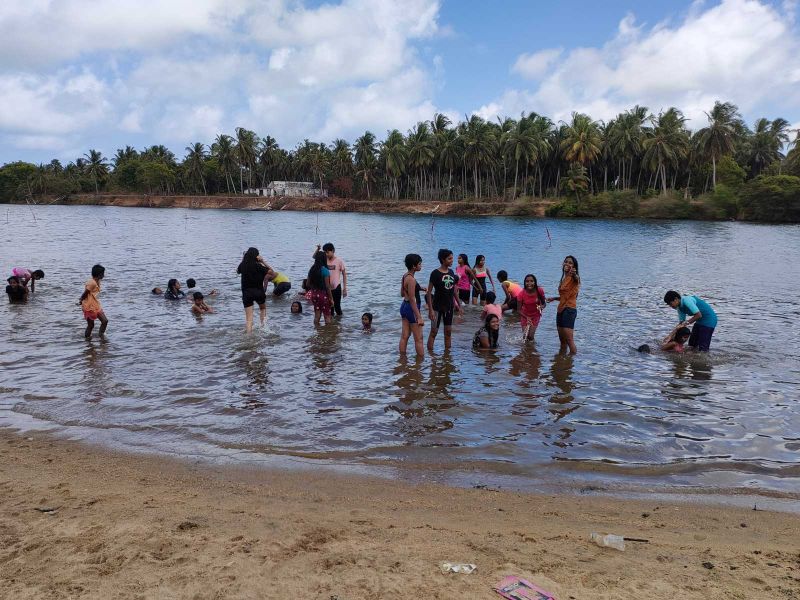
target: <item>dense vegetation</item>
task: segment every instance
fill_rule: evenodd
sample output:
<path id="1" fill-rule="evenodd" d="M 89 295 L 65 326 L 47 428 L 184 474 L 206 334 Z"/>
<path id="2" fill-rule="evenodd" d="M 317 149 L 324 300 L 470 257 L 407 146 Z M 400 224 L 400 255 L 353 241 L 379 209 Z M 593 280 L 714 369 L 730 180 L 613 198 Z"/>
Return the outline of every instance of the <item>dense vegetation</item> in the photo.
<path id="1" fill-rule="evenodd" d="M 234 136 L 219 134 L 210 147 L 200 142 L 187 146 L 182 161 L 160 144 L 139 151 L 129 146 L 118 150 L 110 160 L 94 149 L 65 166 L 55 159 L 48 164 L 12 163 L 0 167 L 0 198 L 15 201 L 75 193 L 132 192 L 155 194 L 240 194 L 247 188 L 263 186 L 273 180 L 307 180 L 328 188 L 335 195 L 351 197 L 426 200 L 501 199 L 515 202 L 523 213 L 525 202 L 537 197 L 563 198 L 550 212 L 562 216 L 662 216 L 692 218 L 746 218 L 762 220 L 800 220 L 800 145 L 790 139 L 789 123 L 783 119 L 758 119 L 751 130 L 744 122 L 734 104 L 717 102 L 708 114 L 707 125 L 691 133 L 681 112 L 674 107 L 654 115 L 638 105 L 607 122 L 595 121 L 585 114 L 574 113 L 570 121 L 558 123 L 534 113 L 493 123 L 476 116 L 454 125 L 441 113 L 428 122 L 420 122 L 405 135 L 392 129 L 381 142 L 369 131 L 351 144 L 339 138 L 330 145 L 306 140 L 293 150 L 281 149 L 272 137 L 260 138 L 255 132 L 237 127 Z M 785 157 L 782 149 L 795 146 Z"/>

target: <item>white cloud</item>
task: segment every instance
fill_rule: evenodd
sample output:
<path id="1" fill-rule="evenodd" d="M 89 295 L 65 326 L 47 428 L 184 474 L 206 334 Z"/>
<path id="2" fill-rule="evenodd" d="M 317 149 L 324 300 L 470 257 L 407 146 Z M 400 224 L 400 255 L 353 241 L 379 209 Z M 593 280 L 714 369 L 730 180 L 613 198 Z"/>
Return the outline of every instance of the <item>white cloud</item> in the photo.
<path id="1" fill-rule="evenodd" d="M 557 60 L 564 50 L 560 48 L 542 50 L 531 54 L 523 54 L 518 57 L 511 70 L 516 73 L 528 79 L 537 79 L 544 75 L 552 64 Z"/>
<path id="2" fill-rule="evenodd" d="M 794 106 L 800 99 L 800 91 L 792 75 L 800 72 L 800 41 L 787 16 L 772 5 L 758 0 L 724 0 L 712 7 L 697 1 L 677 25 L 662 23 L 650 28 L 637 25 L 633 15 L 626 16 L 620 23 L 616 36 L 602 47 L 573 49 L 554 61 L 535 89 L 509 90 L 474 112 L 481 115 L 514 115 L 524 111 L 534 111 L 566 120 L 572 111 L 586 112 L 596 118 L 607 119 L 636 104 L 645 105 L 655 112 L 670 106 L 681 108 L 695 127 L 706 118 L 704 114 L 717 99 L 735 102 L 746 114 L 767 106 Z M 514 66 L 521 72 L 530 63 L 534 72 L 540 72 L 544 60 L 535 53 L 520 56 Z"/>

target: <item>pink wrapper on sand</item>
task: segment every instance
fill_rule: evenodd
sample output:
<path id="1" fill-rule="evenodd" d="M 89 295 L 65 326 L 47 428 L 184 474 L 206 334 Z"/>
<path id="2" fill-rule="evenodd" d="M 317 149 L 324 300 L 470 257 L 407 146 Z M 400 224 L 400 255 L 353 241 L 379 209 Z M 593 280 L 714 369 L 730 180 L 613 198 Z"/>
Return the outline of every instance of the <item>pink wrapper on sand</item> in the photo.
<path id="1" fill-rule="evenodd" d="M 510 600 L 556 600 L 555 596 L 524 579 L 514 576 L 507 576 L 496 585 L 495 589 L 501 596 Z"/>

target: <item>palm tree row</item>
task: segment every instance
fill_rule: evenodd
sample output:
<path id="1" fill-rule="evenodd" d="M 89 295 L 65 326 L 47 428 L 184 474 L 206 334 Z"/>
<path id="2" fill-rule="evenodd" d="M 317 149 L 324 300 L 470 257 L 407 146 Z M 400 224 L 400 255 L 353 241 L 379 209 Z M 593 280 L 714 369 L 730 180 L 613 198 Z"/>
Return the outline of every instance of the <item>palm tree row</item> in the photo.
<path id="1" fill-rule="evenodd" d="M 334 194 L 424 200 L 500 198 L 511 199 L 520 196 L 556 196 L 566 189 L 596 193 L 611 189 L 629 189 L 641 194 L 682 189 L 687 196 L 717 188 L 719 164 L 728 157 L 750 178 L 800 162 L 795 156 L 785 161 L 784 148 L 791 146 L 789 124 L 785 119 L 758 119 L 750 130 L 732 103 L 717 102 L 707 114 L 707 125 L 695 132 L 689 130 L 682 112 L 673 106 L 656 114 L 637 105 L 607 122 L 596 121 L 586 114 L 574 113 L 569 121 L 556 123 L 535 113 L 490 122 L 475 115 L 454 125 L 443 113 L 415 125 L 405 135 L 396 129 L 389 131 L 382 142 L 369 130 L 350 144 L 340 138 L 329 144 L 306 140 L 291 151 L 281 148 L 271 136 L 262 138 L 246 128 L 236 128 L 234 136 L 220 134 L 209 146 L 199 141 L 189 145 L 181 162 L 165 146 L 152 146 L 140 152 L 129 146 L 119 150 L 110 162 L 94 149 L 63 169 L 58 161 L 37 167 L 34 187 L 45 194 L 54 177 L 81 179 L 83 187 L 162 193 L 239 194 L 274 180 L 306 180 L 330 189 Z"/>

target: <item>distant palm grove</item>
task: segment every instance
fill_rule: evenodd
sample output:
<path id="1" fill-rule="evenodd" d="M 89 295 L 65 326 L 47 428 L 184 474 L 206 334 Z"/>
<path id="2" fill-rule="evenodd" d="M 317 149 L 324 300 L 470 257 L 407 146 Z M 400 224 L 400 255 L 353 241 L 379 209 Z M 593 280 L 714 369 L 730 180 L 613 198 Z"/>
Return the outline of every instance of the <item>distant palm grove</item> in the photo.
<path id="1" fill-rule="evenodd" d="M 605 123 L 585 114 L 573 113 L 570 121 L 558 123 L 534 113 L 492 122 L 476 116 L 455 125 L 441 113 L 403 133 L 394 129 L 381 141 L 369 130 L 351 144 L 340 138 L 329 144 L 306 140 L 291 151 L 279 147 L 274 138 L 237 127 L 234 136 L 220 133 L 210 145 L 198 141 L 187 146 L 182 160 L 161 144 L 140 150 L 127 146 L 108 159 L 95 149 L 65 165 L 54 159 L 49 164 L 9 163 L 0 168 L 0 200 L 29 201 L 78 193 L 241 194 L 248 188 L 262 187 L 274 180 L 311 181 L 336 196 L 352 198 L 432 201 L 465 200 L 480 202 L 489 199 L 510 202 L 524 213 L 524 204 L 535 198 L 558 198 L 549 214 L 565 216 L 639 216 L 644 201 L 651 211 L 660 204 L 670 208 L 663 216 L 797 220 L 800 213 L 800 136 L 785 119 L 759 118 L 750 129 L 732 103 L 717 102 L 708 112 L 705 127 L 691 133 L 682 112 L 674 107 L 655 114 L 637 105 Z"/>

